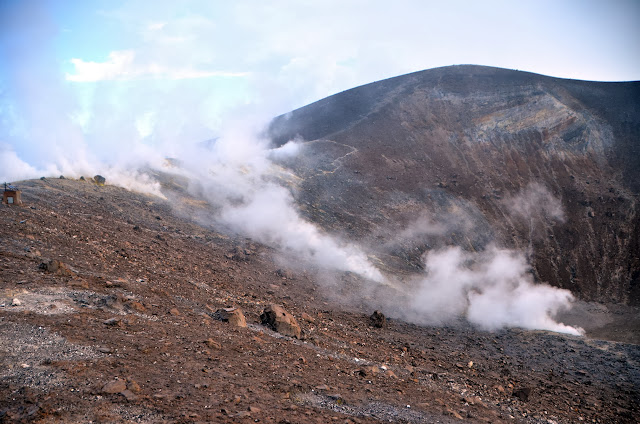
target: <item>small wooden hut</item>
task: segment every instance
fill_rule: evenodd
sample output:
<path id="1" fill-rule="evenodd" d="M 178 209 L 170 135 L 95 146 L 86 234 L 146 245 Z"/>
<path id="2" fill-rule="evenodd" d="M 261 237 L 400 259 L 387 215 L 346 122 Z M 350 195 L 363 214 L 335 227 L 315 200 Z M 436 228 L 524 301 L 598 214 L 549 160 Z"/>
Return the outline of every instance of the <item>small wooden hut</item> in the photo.
<path id="1" fill-rule="evenodd" d="M 16 187 L 9 185 L 5 182 L 4 187 L 2 202 L 8 205 L 22 205 L 21 195 L 21 191 Z"/>

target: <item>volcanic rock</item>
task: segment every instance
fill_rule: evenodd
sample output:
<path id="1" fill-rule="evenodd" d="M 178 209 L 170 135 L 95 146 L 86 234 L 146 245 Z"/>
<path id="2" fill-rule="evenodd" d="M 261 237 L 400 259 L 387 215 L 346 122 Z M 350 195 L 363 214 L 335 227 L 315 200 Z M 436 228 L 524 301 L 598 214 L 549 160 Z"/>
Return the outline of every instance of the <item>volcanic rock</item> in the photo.
<path id="1" fill-rule="evenodd" d="M 234 326 L 239 327 L 247 327 L 246 319 L 241 309 L 237 308 L 221 308 L 216 311 L 214 315 L 215 318 L 228 323 Z"/>
<path id="2" fill-rule="evenodd" d="M 374 377 L 380 374 L 380 368 L 374 365 L 363 367 L 356 371 L 356 375 L 358 375 L 362 377 Z"/>
<path id="3" fill-rule="evenodd" d="M 102 389 L 102 392 L 109 394 L 113 394 L 122 392 L 127 389 L 127 387 L 125 381 L 121 380 L 112 380 L 104 385 Z"/>
<path id="4" fill-rule="evenodd" d="M 301 315 L 301 318 L 306 321 L 310 323 L 314 323 L 315 321 L 315 320 L 312 316 L 305 312 L 304 311 Z"/>
<path id="5" fill-rule="evenodd" d="M 127 389 L 134 393 L 139 393 L 141 392 L 141 388 L 139 384 L 135 381 L 133 380 L 129 380 L 127 385 Z"/>
<path id="6" fill-rule="evenodd" d="M 93 178 L 96 184 L 100 186 L 104 186 L 106 182 L 106 180 L 103 176 L 99 175 L 95 175 Z"/>
<path id="7" fill-rule="evenodd" d="M 387 370 L 384 375 L 389 378 L 397 379 L 398 377 L 393 371 L 389 370 Z"/>
<path id="8" fill-rule="evenodd" d="M 373 312 L 373 313 L 370 317 L 370 321 L 373 326 L 377 328 L 384 328 L 386 325 L 386 316 L 377 310 Z"/>
<path id="9" fill-rule="evenodd" d="M 207 346 L 208 347 L 214 349 L 222 349 L 222 345 L 218 342 L 214 340 L 211 337 L 204 342 Z"/>
<path id="10" fill-rule="evenodd" d="M 251 421 L 293 423 L 456 422 L 446 409 L 458 413 L 463 422 L 578 422 L 637 423 L 640 370 L 638 363 L 638 342 L 637 311 L 587 305 L 595 318 L 607 320 L 598 337 L 576 336 L 518 328 L 486 333 L 460 321 L 452 325 L 410 324 L 398 318 L 382 332 L 369 327 L 370 309 L 388 307 L 360 281 L 345 276 L 349 289 L 322 284 L 310 266 L 297 266 L 293 285 L 275 273 L 283 265 L 276 250 L 258 243 L 250 248 L 246 239 L 205 218 L 219 213 L 166 175 L 159 178 L 169 201 L 109 185 L 101 188 L 72 179 L 19 182 L 34 208 L 0 208 L 0 422 L 241 422 L 239 418 L 220 416 L 221 408 L 230 415 L 254 405 L 263 411 L 251 413 Z M 604 269 L 620 246 L 589 238 L 602 224 L 622 246 L 633 245 L 633 234 L 624 223 L 637 219 L 626 189 L 602 197 L 612 216 L 605 222 L 598 199 L 579 199 L 601 183 L 618 191 L 623 178 L 616 175 L 597 184 L 590 173 L 595 169 L 588 152 L 570 151 L 552 139 L 533 145 L 517 134 L 505 144 L 500 137 L 500 121 L 493 115 L 484 121 L 473 114 L 494 106 L 486 115 L 516 112 L 534 103 L 526 96 L 515 95 L 513 80 L 497 80 L 492 90 L 475 90 L 494 77 L 475 73 L 464 95 L 451 90 L 461 75 L 442 73 L 433 82 L 432 96 L 424 96 L 432 109 L 422 107 L 423 89 L 405 91 L 401 105 L 393 114 L 408 131 L 393 139 L 389 108 L 399 103 L 388 96 L 359 97 L 363 101 L 381 101 L 373 111 L 383 122 L 374 129 L 365 113 L 358 122 L 347 119 L 348 129 L 321 140 L 300 143 L 302 152 L 311 148 L 325 155 L 325 168 L 313 168 L 318 157 L 297 156 L 291 166 L 313 170 L 306 179 L 294 179 L 298 198 L 317 197 L 318 203 L 300 206 L 301 213 L 363 246 L 384 273 L 410 283 L 411 275 L 425 270 L 411 267 L 412 256 L 439 245 L 418 240 L 416 254 L 409 242 L 384 250 L 396 239 L 368 230 L 393 226 L 391 235 L 401 235 L 405 219 L 431 201 L 444 212 L 479 209 L 489 222 L 506 212 L 496 198 L 518 190 L 523 181 L 506 172 L 514 162 L 539 175 L 518 159 L 531 158 L 544 174 L 556 172 L 557 185 L 546 185 L 564 205 L 567 221 L 532 228 L 554 236 L 560 247 L 550 246 L 548 238 L 533 239 L 531 253 L 542 249 L 543 258 L 562 251 L 576 257 L 566 244 L 571 236 L 578 252 L 603 247 Z M 243 331 L 203 318 L 201 311 L 213 313 L 222 305 L 240 305 L 244 311 L 259 311 L 279 297 L 288 311 L 304 311 L 316 319 L 303 343 L 269 331 Z M 632 84 L 621 84 L 629 92 L 627 100 L 608 96 L 619 84 L 572 83 L 584 87 L 580 102 L 568 102 L 560 80 L 547 105 L 574 110 L 577 122 L 590 114 L 589 126 L 611 121 L 599 111 L 610 106 L 615 113 L 637 103 Z M 37 270 L 40 260 L 24 255 L 25 243 L 42 250 L 45 256 L 71 261 L 80 281 L 87 281 L 90 288 L 79 290 L 64 277 Z M 620 115 L 627 127 L 612 123 L 612 133 L 591 131 L 590 140 L 607 140 L 617 146 L 620 133 L 636 131 L 638 107 Z M 122 392 L 101 396 L 103 386 L 118 376 L 133 394 L 130 378 L 144 385 L 134 408 Z M 582 234 L 566 235 L 565 230 L 576 231 L 570 216 L 584 207 L 576 201 L 590 200 L 596 213 Z M 465 158 L 476 182 L 475 189 L 491 198 L 477 201 L 461 173 L 451 175 L 447 168 L 466 168 Z M 223 256 L 235 246 L 247 247 L 254 252 L 246 262 L 226 261 Z M 561 154 L 576 178 L 568 190 L 561 181 L 566 172 L 542 160 L 543 156 L 557 165 Z M 479 126 L 488 125 L 483 140 L 459 128 L 473 119 Z M 582 263 L 565 286 L 586 288 Z M 624 294 L 624 287 L 602 280 L 600 295 Z M 534 388 L 526 403 L 512 396 L 514 386 Z M 360 184 L 354 198 L 330 196 L 354 183 Z M 146 306 L 145 316 L 126 315 L 133 299 Z M 452 153 L 458 147 L 464 152 L 487 149 L 488 167 L 479 156 Z M 377 377 L 362 378 L 357 371 L 364 366 L 379 366 Z M 516 217 L 506 216 L 495 232 L 499 241 L 503 230 L 515 224 Z M 518 229 L 511 240 L 526 249 L 530 244 Z M 470 100 L 469 115 L 454 113 L 464 98 Z M 121 316 L 122 327 L 106 327 L 103 320 Z M 567 132 L 553 126 L 555 114 L 547 114 L 549 133 Z M 632 261 L 620 269 L 620 275 L 639 269 Z M 399 183 L 414 178 L 424 191 Z M 165 314 L 173 307 L 179 308 L 184 318 Z M 371 137 L 358 139 L 355 134 L 367 127 Z M 345 108 L 336 115 L 353 118 L 353 109 Z M 209 337 L 222 345 L 220 350 L 204 343 Z M 549 86 L 543 77 L 538 92 L 547 94 Z M 520 78 L 521 87 L 535 92 L 535 86 Z M 15 296 L 23 302 L 19 309 L 8 306 Z M 334 304 L 325 295 L 355 302 Z M 473 172 L 493 172 L 492 165 L 507 177 Z M 486 408 L 466 396 L 481 396 Z M 584 163 L 584 175 L 575 166 L 576 158 Z M 406 275 L 393 273 L 406 263 Z M 507 99 L 512 111 L 495 101 Z M 370 167 L 363 154 L 379 162 Z M 446 181 L 446 189 L 434 186 L 438 181 Z M 359 213 L 332 215 L 335 210 Z M 414 102 L 424 114 L 413 113 Z M 160 231 L 166 242 L 154 238 Z M 566 257 L 557 257 L 561 269 Z M 390 369 L 400 378 L 388 378 Z M 314 390 L 325 384 L 330 391 Z"/>
<path id="11" fill-rule="evenodd" d="M 295 318 L 281 307 L 272 303 L 266 308 L 263 311 L 260 317 L 262 324 L 284 335 L 297 338 L 300 338 L 301 334 L 301 329 Z"/>
<path id="12" fill-rule="evenodd" d="M 143 304 L 137 301 L 133 300 L 126 304 L 129 308 L 141 313 L 144 312 L 145 312 L 146 309 Z"/>
<path id="13" fill-rule="evenodd" d="M 515 397 L 519 399 L 524 402 L 528 401 L 533 389 L 530 387 L 524 387 L 520 388 L 517 388 L 513 390 L 513 397 Z"/>
<path id="14" fill-rule="evenodd" d="M 110 318 L 104 321 L 103 322 L 104 325 L 111 326 L 117 326 L 121 325 L 121 319 L 117 317 L 112 317 L 114 318 Z"/>
<path id="15" fill-rule="evenodd" d="M 276 270 L 276 275 L 284 280 L 291 279 L 293 279 L 293 275 L 291 272 L 291 271 L 284 269 L 280 269 Z"/>
<path id="16" fill-rule="evenodd" d="M 131 402 L 132 401 L 138 400 L 138 396 L 130 390 L 128 389 L 127 389 L 120 392 L 119 393 L 124 396 L 127 400 Z"/>
<path id="17" fill-rule="evenodd" d="M 43 270 L 49 273 L 54 273 L 60 276 L 73 276 L 74 272 L 70 269 L 68 265 L 56 259 L 52 259 L 46 262 L 42 262 L 39 266 L 39 269 Z"/>

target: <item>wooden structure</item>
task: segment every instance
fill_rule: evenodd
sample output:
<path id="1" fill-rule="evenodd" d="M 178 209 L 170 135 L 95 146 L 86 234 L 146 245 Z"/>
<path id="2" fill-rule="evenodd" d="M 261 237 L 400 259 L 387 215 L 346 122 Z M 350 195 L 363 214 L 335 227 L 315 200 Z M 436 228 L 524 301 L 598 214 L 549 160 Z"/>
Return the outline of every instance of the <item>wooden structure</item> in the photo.
<path id="1" fill-rule="evenodd" d="M 2 202 L 8 205 L 22 205 L 21 195 L 21 191 L 16 187 L 9 185 L 5 182 L 4 187 Z"/>

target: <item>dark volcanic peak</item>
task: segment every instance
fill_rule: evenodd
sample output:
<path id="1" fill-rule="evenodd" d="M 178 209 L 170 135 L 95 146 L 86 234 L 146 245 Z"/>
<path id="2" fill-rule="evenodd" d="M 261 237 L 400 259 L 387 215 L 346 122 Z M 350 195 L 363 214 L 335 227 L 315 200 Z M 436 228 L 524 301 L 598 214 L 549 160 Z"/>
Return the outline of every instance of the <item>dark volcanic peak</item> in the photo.
<path id="1" fill-rule="evenodd" d="M 572 95 L 577 95 L 590 104 L 585 106 L 595 107 L 612 118 L 620 112 L 620 106 L 632 115 L 627 117 L 621 116 L 621 121 L 638 121 L 638 100 L 640 93 L 640 82 L 596 82 L 556 78 L 528 72 L 476 65 L 455 65 L 420 71 L 363 85 L 328 97 L 276 118 L 270 128 L 270 135 L 276 145 L 282 145 L 297 135 L 307 140 L 322 138 L 343 130 L 385 104 L 401 99 L 419 88 L 423 89 L 429 87 L 454 94 L 468 96 L 482 92 L 495 96 L 514 94 L 514 91 L 525 93 L 533 89 L 543 90 L 552 88 L 569 90 Z M 604 99 L 613 95 L 614 99 Z M 627 109 L 634 104 L 632 110 Z"/>
<path id="2" fill-rule="evenodd" d="M 431 69 L 373 83 L 342 92 L 274 119 L 268 131 L 276 146 L 298 137 L 304 139 L 298 157 L 285 163 L 302 178 L 296 198 L 309 218 L 330 230 L 347 230 L 351 237 L 379 248 L 379 254 L 394 272 L 408 272 L 422 267 L 422 253 L 452 243 L 472 252 L 494 245 L 524 250 L 533 264 L 536 279 L 569 289 L 581 299 L 640 304 L 640 220 L 637 215 L 640 186 L 640 82 L 607 83 L 560 79 L 519 71 L 468 65 Z"/>

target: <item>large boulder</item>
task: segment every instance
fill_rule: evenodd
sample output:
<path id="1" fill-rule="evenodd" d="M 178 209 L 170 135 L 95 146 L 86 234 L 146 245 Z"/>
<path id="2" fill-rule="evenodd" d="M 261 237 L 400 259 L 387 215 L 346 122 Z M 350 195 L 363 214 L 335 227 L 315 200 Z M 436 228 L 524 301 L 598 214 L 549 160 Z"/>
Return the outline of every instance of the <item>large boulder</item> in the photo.
<path id="1" fill-rule="evenodd" d="M 241 327 L 247 327 L 246 319 L 241 309 L 237 308 L 219 308 L 215 313 L 215 318 L 228 323 L 234 326 Z"/>
<path id="2" fill-rule="evenodd" d="M 271 304 L 263 310 L 263 312 L 260 317 L 262 324 L 284 335 L 292 337 L 300 338 L 301 334 L 301 329 L 295 318 L 281 307 L 277 305 Z"/>

